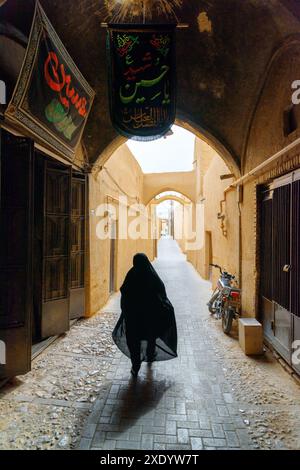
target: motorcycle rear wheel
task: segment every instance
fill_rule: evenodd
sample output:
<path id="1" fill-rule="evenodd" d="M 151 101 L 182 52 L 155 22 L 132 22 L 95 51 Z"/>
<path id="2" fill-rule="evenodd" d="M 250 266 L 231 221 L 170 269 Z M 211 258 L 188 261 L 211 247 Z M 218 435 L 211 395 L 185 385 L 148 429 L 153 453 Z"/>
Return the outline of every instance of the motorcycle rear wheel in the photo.
<path id="1" fill-rule="evenodd" d="M 231 331 L 232 327 L 233 320 L 235 316 L 234 311 L 231 309 L 226 309 L 222 317 L 222 327 L 225 334 L 229 335 Z"/>

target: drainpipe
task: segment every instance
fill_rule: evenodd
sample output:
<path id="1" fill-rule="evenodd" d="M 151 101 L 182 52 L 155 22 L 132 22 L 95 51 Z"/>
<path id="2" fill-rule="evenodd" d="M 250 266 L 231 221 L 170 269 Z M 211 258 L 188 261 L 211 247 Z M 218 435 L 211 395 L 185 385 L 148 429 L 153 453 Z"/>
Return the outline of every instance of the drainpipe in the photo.
<path id="1" fill-rule="evenodd" d="M 238 216 L 238 271 L 239 287 L 242 291 L 242 225 L 241 216 L 242 218 L 241 210 L 241 206 L 240 195 L 237 189 L 237 194 Z"/>
<path id="2" fill-rule="evenodd" d="M 297 139 L 272 156 L 240 178 L 230 185 L 225 191 L 226 192 L 232 188 L 237 187 L 242 185 L 252 177 L 254 176 L 262 170 L 264 170 L 266 167 L 275 162 L 282 156 L 292 150 L 299 145 L 300 145 L 300 138 L 297 138 Z"/>
<path id="3" fill-rule="evenodd" d="M 242 233 L 241 212 L 241 206 L 243 195 L 242 188 L 243 187 L 239 186 L 236 189 L 236 201 L 238 209 L 238 239 L 237 254 L 238 260 L 237 267 L 238 273 L 237 273 L 239 284 L 239 288 L 242 289 Z M 229 191 L 233 189 L 233 185 L 232 185 L 224 190 L 224 201 L 220 201 L 222 205 L 222 202 L 226 202 L 226 195 Z"/>

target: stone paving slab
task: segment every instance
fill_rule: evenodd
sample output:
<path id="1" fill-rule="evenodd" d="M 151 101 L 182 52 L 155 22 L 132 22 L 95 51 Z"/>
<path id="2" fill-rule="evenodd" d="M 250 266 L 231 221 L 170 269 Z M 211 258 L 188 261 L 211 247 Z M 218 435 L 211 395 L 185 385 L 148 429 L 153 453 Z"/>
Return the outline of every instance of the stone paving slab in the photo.
<path id="1" fill-rule="evenodd" d="M 80 449 L 103 449 L 186 450 L 252 448 L 252 442 L 246 426 L 240 417 L 239 404 L 234 402 L 230 385 L 226 379 L 221 365 L 202 320 L 203 314 L 207 315 L 206 303 L 210 294 L 210 285 L 201 279 L 179 251 L 175 242 L 166 239 L 162 244 L 163 254 L 154 264 L 166 285 L 167 293 L 175 308 L 179 343 L 177 359 L 161 363 L 155 363 L 150 367 L 143 363 L 137 382 L 130 377 L 130 361 L 117 350 L 106 377 L 110 384 L 108 394 L 88 418 L 80 445 Z M 105 308 L 105 312 L 111 310 L 115 312 L 119 304 L 119 296 L 116 295 Z"/>
<path id="2" fill-rule="evenodd" d="M 144 365 L 137 383 L 130 379 L 130 361 L 120 353 L 112 341 L 111 332 L 118 318 L 120 298 L 116 294 L 100 313 L 91 318 L 78 321 L 67 334 L 61 337 L 33 361 L 31 372 L 6 383 L 0 391 L 0 449 L 89 449 L 122 450 L 127 448 L 165 450 L 180 449 L 184 450 L 247 449 L 300 449 L 300 388 L 267 350 L 265 356 L 252 358 L 244 356 L 238 345 L 236 332 L 229 336 L 223 334 L 220 323 L 208 314 L 206 304 L 211 292 L 209 283 L 202 280 L 172 242 L 165 240 L 160 244 L 160 256 L 156 266 L 166 284 L 168 293 L 175 306 L 179 336 L 179 359 L 154 365 L 151 369 Z"/>
<path id="3" fill-rule="evenodd" d="M 110 382 L 106 382 L 106 373 L 112 362 L 116 348 L 112 343 L 111 332 L 118 316 L 101 314 L 89 319 L 82 319 L 72 326 L 69 332 L 58 339 L 32 362 L 32 369 L 28 374 L 9 380 L 0 390 L 0 449 L 9 449 L 13 450 L 26 449 L 30 450 L 71 449 L 77 448 L 82 432 L 86 418 L 89 414 L 98 424 L 98 416 L 94 415 L 103 405 L 111 386 Z M 82 446 L 87 448 L 91 445 L 85 437 Z"/>

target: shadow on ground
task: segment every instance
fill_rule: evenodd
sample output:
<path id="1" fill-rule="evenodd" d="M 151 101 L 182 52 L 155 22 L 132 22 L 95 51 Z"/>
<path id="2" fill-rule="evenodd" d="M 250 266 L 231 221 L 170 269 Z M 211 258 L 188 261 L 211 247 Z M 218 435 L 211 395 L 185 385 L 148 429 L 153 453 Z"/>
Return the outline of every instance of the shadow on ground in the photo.
<path id="1" fill-rule="evenodd" d="M 135 436 L 137 442 L 141 437 L 142 427 L 148 426 L 153 427 L 153 422 L 155 411 L 159 409 L 160 402 L 164 395 L 171 386 L 166 380 L 160 380 L 154 379 L 151 366 L 147 366 L 137 379 L 130 377 L 127 383 L 124 381 L 118 386 L 112 381 L 110 387 L 105 387 L 108 393 L 106 400 L 103 401 L 102 409 L 98 410 L 98 416 L 100 416 L 93 444 L 94 448 L 102 445 L 106 439 L 110 439 L 118 441 L 128 439 L 134 442 Z M 103 393 L 99 393 L 99 404 L 103 399 Z"/>

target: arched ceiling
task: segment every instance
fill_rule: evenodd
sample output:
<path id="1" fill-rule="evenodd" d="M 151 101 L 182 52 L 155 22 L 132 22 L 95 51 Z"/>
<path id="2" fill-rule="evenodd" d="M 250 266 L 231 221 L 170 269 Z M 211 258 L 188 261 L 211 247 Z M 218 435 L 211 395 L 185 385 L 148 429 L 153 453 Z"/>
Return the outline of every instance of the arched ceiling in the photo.
<path id="1" fill-rule="evenodd" d="M 265 72 L 273 54 L 283 41 L 289 36 L 300 32 L 300 6 L 298 0 L 183 0 L 183 7 L 176 10 L 179 20 L 188 23 L 191 27 L 177 32 L 178 110 L 178 118 L 194 124 L 212 136 L 232 155 L 238 165 L 244 153 L 251 119 Z M 105 149 L 117 136 L 110 123 L 108 102 L 105 39 L 106 31 L 100 27 L 100 22 L 106 20 L 104 0 L 39 0 L 55 28 L 75 62 L 96 92 L 96 99 L 84 135 L 84 142 L 90 161 L 94 162 Z M 31 0 L 8 0 L 5 6 L 11 2 L 18 4 L 18 17 L 22 19 L 22 10 L 27 13 Z"/>

